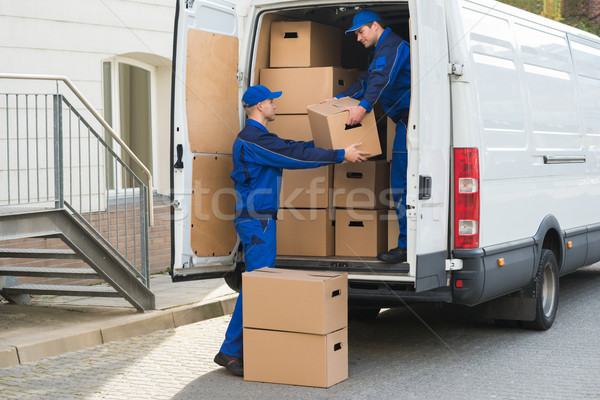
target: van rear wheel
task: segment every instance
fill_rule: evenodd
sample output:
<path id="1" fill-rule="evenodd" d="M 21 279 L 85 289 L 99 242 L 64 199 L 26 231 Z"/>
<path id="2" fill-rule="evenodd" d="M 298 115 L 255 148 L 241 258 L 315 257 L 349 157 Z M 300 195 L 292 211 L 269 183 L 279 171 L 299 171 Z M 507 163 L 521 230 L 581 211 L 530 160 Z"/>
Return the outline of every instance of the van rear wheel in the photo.
<path id="1" fill-rule="evenodd" d="M 523 326 L 528 329 L 547 330 L 552 326 L 556 315 L 558 305 L 559 293 L 559 286 L 558 267 L 556 259 L 553 252 L 547 249 L 543 249 L 542 251 L 537 273 L 535 280 L 536 300 L 536 311 L 535 320 L 531 321 L 524 321 Z"/>

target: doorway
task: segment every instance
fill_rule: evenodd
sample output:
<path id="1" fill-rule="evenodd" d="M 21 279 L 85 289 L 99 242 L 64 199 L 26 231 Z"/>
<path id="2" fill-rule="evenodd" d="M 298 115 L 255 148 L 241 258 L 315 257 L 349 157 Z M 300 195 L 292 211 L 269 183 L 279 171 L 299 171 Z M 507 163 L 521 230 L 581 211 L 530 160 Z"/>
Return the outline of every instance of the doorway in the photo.
<path id="1" fill-rule="evenodd" d="M 155 117 L 153 96 L 155 92 L 155 67 L 130 59 L 116 57 L 103 63 L 104 114 L 107 122 L 146 167 L 152 172 L 154 161 L 153 133 L 155 128 Z M 132 177 L 124 172 L 124 168 L 113 165 L 107 165 L 107 188 L 111 191 L 135 187 Z M 120 156 L 128 167 L 145 183 L 145 178 L 142 169 L 134 163 L 130 156 L 120 151 L 111 137 L 107 137 L 107 142 Z"/>

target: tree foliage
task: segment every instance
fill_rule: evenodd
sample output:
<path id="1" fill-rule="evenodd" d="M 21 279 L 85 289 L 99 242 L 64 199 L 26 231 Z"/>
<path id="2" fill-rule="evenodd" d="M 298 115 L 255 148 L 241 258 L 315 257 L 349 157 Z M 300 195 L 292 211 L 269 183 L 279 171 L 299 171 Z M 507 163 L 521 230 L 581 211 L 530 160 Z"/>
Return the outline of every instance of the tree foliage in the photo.
<path id="1" fill-rule="evenodd" d="M 554 20 L 570 25 L 582 30 L 587 31 L 600 36 L 600 16 L 588 15 L 589 5 L 589 0 L 498 0 L 504 3 L 545 17 Z"/>

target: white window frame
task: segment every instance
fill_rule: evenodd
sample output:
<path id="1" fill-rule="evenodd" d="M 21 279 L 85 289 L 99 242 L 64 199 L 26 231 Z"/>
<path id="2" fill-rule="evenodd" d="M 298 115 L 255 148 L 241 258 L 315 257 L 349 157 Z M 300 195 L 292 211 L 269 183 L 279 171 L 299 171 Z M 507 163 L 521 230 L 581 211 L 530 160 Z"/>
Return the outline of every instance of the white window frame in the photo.
<path id="1" fill-rule="evenodd" d="M 110 63 L 111 77 L 111 94 L 113 130 L 120 136 L 120 112 L 119 89 L 120 85 L 119 72 L 119 63 L 127 64 L 150 72 L 150 108 L 151 117 L 150 122 L 151 126 L 152 162 L 152 168 L 150 171 L 152 175 L 154 187 L 158 187 L 158 176 L 156 173 L 158 166 L 158 147 L 157 128 L 158 126 L 157 88 L 156 67 L 129 57 L 117 56 L 103 60 L 102 63 Z M 107 189 L 108 201 L 118 198 L 124 198 L 125 195 L 130 196 L 139 196 L 139 188 L 122 188 L 122 181 L 121 166 L 116 166 L 119 172 L 115 174 L 116 176 L 115 189 Z M 113 142 L 113 150 L 120 156 L 122 156 L 118 148 L 118 144 Z"/>

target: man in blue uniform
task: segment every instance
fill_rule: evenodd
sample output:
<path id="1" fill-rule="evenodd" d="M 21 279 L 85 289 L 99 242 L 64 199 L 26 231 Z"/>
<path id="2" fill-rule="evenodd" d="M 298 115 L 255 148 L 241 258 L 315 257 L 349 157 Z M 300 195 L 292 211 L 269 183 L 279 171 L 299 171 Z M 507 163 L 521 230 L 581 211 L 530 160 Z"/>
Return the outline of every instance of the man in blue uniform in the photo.
<path id="1" fill-rule="evenodd" d="M 282 92 L 272 92 L 264 86 L 258 85 L 249 87 L 242 97 L 242 103 L 248 116 L 245 127 L 238 135 L 233 146 L 233 158 L 234 168 L 231 175 L 236 191 L 236 207 L 235 226 L 243 247 L 246 271 L 264 267 L 274 267 L 276 255 L 276 217 L 279 206 L 280 185 L 283 168 L 292 169 L 307 169 L 345 161 L 358 162 L 364 161 L 369 153 L 357 150 L 361 143 L 356 143 L 343 150 L 328 150 L 314 147 L 313 142 L 298 142 L 282 139 L 267 130 L 267 123 L 274 120 L 276 107 L 272 100 L 281 96 Z M 242 295 L 240 291 L 223 344 L 214 361 L 235 375 L 243 376 Z"/>
<path id="2" fill-rule="evenodd" d="M 360 76 L 358 81 L 342 93 L 338 94 L 336 98 L 348 96 L 360 100 L 359 105 L 349 108 L 350 113 L 347 124 L 355 125 L 361 122 L 367 112 L 371 112 L 376 102 L 380 102 L 384 111 L 396 124 L 396 132 L 392 151 L 391 174 L 391 182 L 392 194 L 399 223 L 400 231 L 397 247 L 378 255 L 379 260 L 390 262 L 406 262 L 406 212 L 407 164 L 406 128 L 410 104 L 411 82 L 409 44 L 388 28 L 384 28 L 381 17 L 375 12 L 365 9 L 354 16 L 352 27 L 346 31 L 346 35 L 355 33 L 358 41 L 362 43 L 366 48 L 374 47 L 373 58 L 366 72 Z"/>

